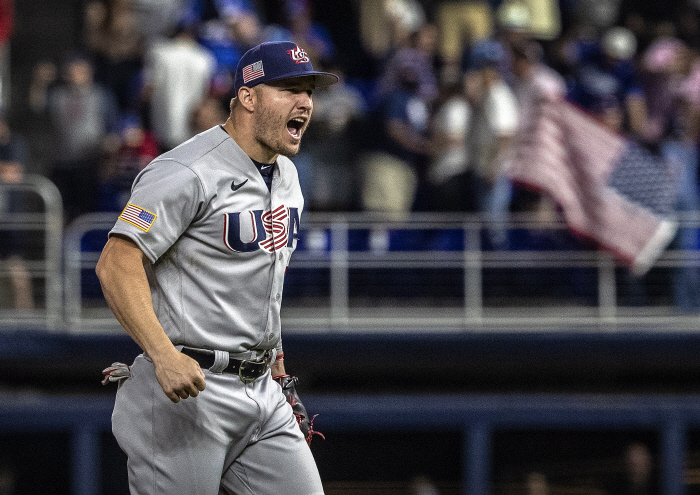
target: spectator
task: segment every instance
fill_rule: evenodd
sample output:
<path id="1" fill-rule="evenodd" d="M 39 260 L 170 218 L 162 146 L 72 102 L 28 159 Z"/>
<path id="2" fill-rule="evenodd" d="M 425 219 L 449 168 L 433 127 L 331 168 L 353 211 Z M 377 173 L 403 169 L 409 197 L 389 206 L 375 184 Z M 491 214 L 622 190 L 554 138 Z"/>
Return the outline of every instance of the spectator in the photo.
<path id="1" fill-rule="evenodd" d="M 99 163 L 108 147 L 117 140 L 118 122 L 118 110 L 114 96 L 107 90 L 94 82 L 92 63 L 81 54 L 73 54 L 68 59 L 64 67 L 64 75 L 65 83 L 52 89 L 48 97 L 48 111 L 58 135 L 58 147 L 50 178 L 57 186 L 62 195 L 67 221 L 71 221 L 78 215 L 95 210 Z"/>
<path id="2" fill-rule="evenodd" d="M 653 459 L 648 447 L 641 443 L 635 442 L 628 445 L 624 453 L 623 462 L 623 470 L 618 476 L 613 478 L 606 489 L 607 495 L 660 495 L 657 476 L 654 470 Z"/>
<path id="3" fill-rule="evenodd" d="M 410 495 L 439 495 L 439 491 L 437 487 L 430 478 L 424 475 L 418 475 L 411 480 L 410 487 Z"/>
<path id="4" fill-rule="evenodd" d="M 558 37 L 561 32 L 562 23 L 559 0 L 524 0 L 524 3 L 527 7 L 531 15 L 529 30 L 533 38 L 540 40 L 552 40 Z M 505 4 L 511 2 L 503 2 Z"/>
<path id="5" fill-rule="evenodd" d="M 534 118 L 538 103 L 542 99 L 548 99 L 555 100 L 564 99 L 566 95 L 566 86 L 562 76 L 541 61 L 541 51 L 538 45 L 532 42 L 511 46 L 511 52 L 513 59 L 513 73 L 515 77 L 514 93 L 518 102 L 519 126 L 518 132 L 522 132 L 523 124 Z M 516 187 L 513 194 L 511 209 L 515 211 L 526 211 L 535 213 L 541 220 L 552 220 L 558 218 L 556 207 L 549 196 L 521 189 Z"/>
<path id="6" fill-rule="evenodd" d="M 647 124 L 647 110 L 643 88 L 639 79 L 639 75 L 634 59 L 637 49 L 637 41 L 633 33 L 628 28 L 614 27 L 606 31 L 600 41 L 592 45 L 579 44 L 576 58 L 578 70 L 575 76 L 575 83 L 568 97 L 575 103 L 590 111 L 592 103 L 603 93 L 613 93 L 623 106 L 625 121 L 625 131 L 637 139 L 646 139 L 648 131 Z"/>
<path id="7" fill-rule="evenodd" d="M 144 97 L 149 102 L 151 127 L 162 149 L 171 149 L 193 136 L 190 124 L 192 115 L 194 111 L 207 94 L 215 69 L 215 61 L 208 51 L 199 45 L 189 30 L 181 28 L 170 39 L 157 42 L 150 47 L 146 57 Z"/>
<path id="8" fill-rule="evenodd" d="M 503 48 L 506 52 L 506 56 L 499 63 L 499 67 L 503 71 L 504 67 L 510 69 L 512 62 L 509 57 L 509 49 L 511 46 L 520 45 L 529 41 L 532 37 L 533 16 L 537 13 L 531 10 L 527 3 L 516 1 L 508 1 L 502 3 L 496 11 L 496 25 L 495 40 L 502 44 Z M 502 75 L 507 75 L 502 72 Z"/>
<path id="9" fill-rule="evenodd" d="M 48 102 L 49 95 L 58 83 L 58 66 L 50 60 L 40 60 L 33 67 L 27 91 L 27 98 L 23 107 L 23 118 L 12 127 L 21 131 L 27 141 L 30 158 L 27 164 L 32 166 L 31 172 L 48 176 L 53 164 L 53 155 L 57 147 L 57 132 L 49 115 Z"/>
<path id="10" fill-rule="evenodd" d="M 497 67 L 502 79 L 512 87 L 515 83 L 512 65 L 511 47 L 527 43 L 531 38 L 532 15 L 526 4 L 516 1 L 503 2 L 496 11 L 496 28 L 492 37 L 476 41 L 466 46 L 462 53 L 461 69 L 464 74 L 470 69 L 473 46 L 487 40 L 494 41 L 500 45 L 503 54 L 500 58 Z"/>
<path id="11" fill-rule="evenodd" d="M 431 132 L 434 150 L 426 177 L 430 191 L 426 208 L 431 211 L 477 211 L 474 173 L 470 163 L 467 135 L 471 120 L 472 108 L 465 96 L 461 82 L 446 87 L 447 97 L 439 106 L 432 120 Z"/>
<path id="12" fill-rule="evenodd" d="M 58 70 L 55 64 L 48 60 L 41 60 L 34 65 L 28 95 L 28 105 L 31 110 L 36 113 L 42 113 L 46 111 L 47 107 L 49 88 L 56 82 Z"/>
<path id="13" fill-rule="evenodd" d="M 137 98 L 143 57 L 144 41 L 134 7 L 134 0 L 92 0 L 85 6 L 85 34 L 86 46 L 94 57 L 94 77 L 96 82 L 108 89 L 116 96 L 120 111 L 135 110 L 138 104 Z"/>
<path id="14" fill-rule="evenodd" d="M 512 149 L 512 140 L 518 125 L 518 108 L 515 96 L 499 73 L 498 67 L 505 55 L 501 44 L 491 39 L 475 44 L 470 61 L 470 76 L 475 78 L 476 93 L 470 96 L 473 111 L 469 131 L 470 158 L 475 172 L 478 210 L 483 213 L 492 222 L 503 222 L 507 218 L 512 194 L 510 181 L 503 173 Z M 502 248 L 506 247 L 506 230 L 495 225 L 489 229 L 492 246 Z"/>
<path id="15" fill-rule="evenodd" d="M 323 25 L 314 21 L 313 16 L 311 3 L 307 0 L 286 0 L 285 8 L 291 35 L 291 40 L 304 47 L 308 54 L 314 66 L 326 67 L 333 62 L 335 55 L 335 46 L 329 33 Z"/>
<path id="16" fill-rule="evenodd" d="M 525 482 L 525 486 L 524 495 L 550 495 L 550 489 L 549 484 L 547 478 L 544 474 L 537 472 L 530 472 L 526 477 Z"/>
<path id="17" fill-rule="evenodd" d="M 408 68 L 413 72 L 412 77 L 416 78 L 415 84 L 417 95 L 427 103 L 432 103 L 438 97 L 438 82 L 432 59 L 419 43 L 422 39 L 421 32 L 418 30 L 410 36 L 410 43 L 405 47 L 400 48 L 388 61 L 377 83 L 376 97 L 378 101 L 386 98 L 394 91 L 401 90 L 406 83 L 405 79 Z"/>
<path id="18" fill-rule="evenodd" d="M 27 249 L 28 231 L 0 230 L 0 254 L 8 270 L 11 284 L 13 300 L 13 307 L 18 310 L 29 310 L 34 309 L 34 302 L 33 289 L 31 277 L 25 263 L 25 257 Z M 0 119 L 0 184 L 12 185 L 22 182 L 26 152 L 24 141 L 10 129 L 5 119 Z M 5 216 L 26 211 L 25 197 L 21 191 L 0 188 L 0 213 Z"/>
<path id="19" fill-rule="evenodd" d="M 697 59 L 687 45 L 679 39 L 670 37 L 656 39 L 643 54 L 641 59 L 642 75 L 648 111 L 647 137 L 650 142 L 658 144 L 669 136 L 692 142 L 697 137 L 698 129 L 697 109 L 700 105 L 700 98 L 695 94 L 698 84 L 700 69 Z"/>
<path id="20" fill-rule="evenodd" d="M 376 60 L 385 60 L 393 54 L 398 48 L 406 45 L 411 34 L 416 32 L 426 21 L 426 14 L 419 0 L 360 0 L 359 12 L 360 16 L 360 36 L 364 49 Z"/>
<path id="21" fill-rule="evenodd" d="M 224 105 L 220 99 L 209 96 L 204 98 L 197 106 L 193 112 L 191 126 L 193 134 L 197 134 L 215 126 L 224 123 L 228 115 L 227 110 L 229 104 Z"/>
<path id="22" fill-rule="evenodd" d="M 181 24 L 181 29 L 191 32 L 201 46 L 209 52 L 215 61 L 215 69 L 211 77 L 215 89 L 218 94 L 225 94 L 232 89 L 233 79 L 231 75 L 235 72 L 238 61 L 247 48 L 240 45 L 236 39 L 236 32 L 243 20 L 248 20 L 257 15 L 252 0 L 189 0 L 184 12 Z"/>
<path id="23" fill-rule="evenodd" d="M 427 79 L 420 73 L 426 69 L 425 61 L 409 56 L 401 56 L 391 68 L 395 75 L 397 87 L 392 91 L 387 92 L 380 101 L 377 121 L 379 125 L 376 149 L 366 157 L 364 165 L 364 181 L 362 187 L 362 205 L 365 210 L 399 213 L 407 213 L 411 210 L 415 197 L 418 180 L 418 170 L 429 151 L 429 143 L 427 134 L 429 115 L 429 102 L 425 97 L 425 91 L 421 91 L 421 79 Z"/>
<path id="24" fill-rule="evenodd" d="M 291 39 L 292 36 L 290 32 L 278 25 L 263 25 L 260 20 L 257 12 L 250 10 L 243 10 L 234 16 L 227 19 L 231 27 L 232 38 L 239 51 L 243 53 L 260 43 L 267 41 L 282 41 Z"/>
<path id="25" fill-rule="evenodd" d="M 0 111 L 5 112 L 9 112 L 10 100 L 10 82 L 11 78 L 10 69 L 10 41 L 14 28 L 15 17 L 13 0 L 0 0 Z"/>
<path id="26" fill-rule="evenodd" d="M 136 176 L 144 167 L 158 155 L 158 147 L 154 135 L 143 127 L 139 119 L 134 115 L 128 115 L 122 118 L 120 138 L 121 142 L 119 147 L 105 162 L 101 175 L 101 182 L 98 207 L 102 211 L 121 211 L 126 205 L 131 192 L 131 187 Z"/>
<path id="27" fill-rule="evenodd" d="M 532 42 L 512 47 L 513 67 L 516 83 L 514 90 L 518 104 L 519 126 L 514 139 L 519 142 L 528 140 L 528 124 L 537 118 L 537 113 L 544 102 L 562 102 L 566 96 L 566 87 L 562 76 L 542 62 L 542 53 L 539 44 Z M 549 228 L 543 227 L 536 229 L 517 229 L 509 233 L 508 247 L 514 249 L 553 250 L 575 250 L 586 249 L 586 242 L 570 232 L 557 228 Z M 529 213 L 535 220 L 544 224 L 556 222 L 562 219 L 559 207 L 550 194 L 533 191 L 515 185 L 511 202 L 511 211 Z M 572 289 L 574 295 L 588 297 L 581 289 L 590 286 L 585 270 L 573 268 L 566 275 L 568 287 Z M 522 273 L 525 278 L 524 283 L 534 286 L 552 283 L 552 273 L 542 277 L 541 272 Z M 510 165 L 506 165 L 506 176 Z"/>
<path id="28" fill-rule="evenodd" d="M 182 18 L 187 0 L 132 0 L 134 12 L 138 21 L 139 30 L 146 46 L 160 38 L 165 37 L 174 29 Z"/>
<path id="29" fill-rule="evenodd" d="M 319 88 L 314 94 L 314 109 L 313 113 L 314 123 L 305 134 L 305 146 L 312 160 L 311 184 L 304 193 L 305 197 L 309 202 L 310 209 L 325 211 L 345 211 L 352 208 L 355 177 L 355 164 L 358 153 L 358 143 L 361 139 L 367 111 L 367 104 L 359 91 L 346 83 L 344 72 L 335 66 L 331 71 L 340 77 L 339 82 L 327 88 Z"/>
<path id="30" fill-rule="evenodd" d="M 415 48 L 425 56 L 429 62 L 433 72 L 440 81 L 443 77 L 445 72 L 449 75 L 449 71 L 444 70 L 445 62 L 439 48 L 440 32 L 437 25 L 432 23 L 425 23 L 419 28 L 415 34 L 414 44 Z"/>
<path id="31" fill-rule="evenodd" d="M 676 180 L 676 211 L 683 212 L 700 210 L 700 199 L 698 195 L 698 140 L 700 136 L 700 73 L 700 61 L 682 41 L 674 38 L 663 38 L 654 42 L 644 54 L 643 64 L 648 80 L 648 97 L 653 133 L 647 134 L 656 138 L 662 155 L 674 169 Z M 673 268 L 672 290 L 676 307 L 685 312 L 697 311 L 700 307 L 700 268 L 691 266 Z M 697 228 L 684 228 L 680 227 L 672 246 L 678 249 L 694 251 L 698 248 Z"/>

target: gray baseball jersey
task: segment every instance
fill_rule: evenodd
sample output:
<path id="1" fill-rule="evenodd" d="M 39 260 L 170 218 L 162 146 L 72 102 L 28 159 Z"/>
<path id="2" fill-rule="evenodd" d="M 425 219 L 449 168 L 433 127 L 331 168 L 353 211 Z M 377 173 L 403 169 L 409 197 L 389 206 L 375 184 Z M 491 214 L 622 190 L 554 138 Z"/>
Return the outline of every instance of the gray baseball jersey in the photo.
<path id="1" fill-rule="evenodd" d="M 110 234 L 122 234 L 132 239 L 153 263 L 147 268 L 155 312 L 166 333 L 174 344 L 239 353 L 255 349 L 281 348 L 280 327 L 280 308 L 285 271 L 296 245 L 303 202 L 296 169 L 290 160 L 282 156 L 277 159 L 270 193 L 254 163 L 219 125 L 200 134 L 151 162 L 136 178 L 129 201 Z"/>

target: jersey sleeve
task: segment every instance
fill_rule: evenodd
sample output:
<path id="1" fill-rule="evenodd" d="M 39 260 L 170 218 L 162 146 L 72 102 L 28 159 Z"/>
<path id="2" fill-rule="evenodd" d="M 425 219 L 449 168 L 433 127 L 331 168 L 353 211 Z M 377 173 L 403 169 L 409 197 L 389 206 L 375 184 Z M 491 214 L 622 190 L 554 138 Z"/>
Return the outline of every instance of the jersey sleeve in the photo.
<path id="1" fill-rule="evenodd" d="M 125 235 L 135 242 L 151 262 L 155 261 L 172 246 L 195 218 L 203 205 L 205 194 L 200 178 L 189 168 L 173 160 L 157 160 L 148 165 L 135 179 L 129 201 L 110 233 Z"/>

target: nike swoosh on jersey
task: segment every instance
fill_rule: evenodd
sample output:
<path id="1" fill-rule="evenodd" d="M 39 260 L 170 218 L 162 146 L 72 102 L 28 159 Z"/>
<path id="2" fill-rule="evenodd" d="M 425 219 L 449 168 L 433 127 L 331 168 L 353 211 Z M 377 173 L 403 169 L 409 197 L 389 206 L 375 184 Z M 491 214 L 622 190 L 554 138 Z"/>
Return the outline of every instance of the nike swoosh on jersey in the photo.
<path id="1" fill-rule="evenodd" d="M 246 179 L 246 180 L 238 184 L 236 184 L 234 180 L 231 184 L 231 189 L 232 191 L 236 191 L 242 187 L 242 186 L 248 182 L 248 179 Z"/>

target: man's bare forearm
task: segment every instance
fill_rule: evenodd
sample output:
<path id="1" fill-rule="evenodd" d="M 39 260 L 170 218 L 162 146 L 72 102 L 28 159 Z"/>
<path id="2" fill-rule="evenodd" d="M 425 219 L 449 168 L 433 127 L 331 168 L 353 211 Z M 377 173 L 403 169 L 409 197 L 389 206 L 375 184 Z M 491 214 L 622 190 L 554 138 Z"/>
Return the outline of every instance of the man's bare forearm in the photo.
<path id="1" fill-rule="evenodd" d="M 196 397 L 205 387 L 205 377 L 198 363 L 189 357 L 177 351 L 160 324 L 154 311 L 148 282 L 143 265 L 146 260 L 140 249 L 130 240 L 113 235 L 104 248 L 96 269 L 106 300 L 121 325 L 134 340 L 151 358 L 155 367 L 156 377 L 165 394 L 174 402 L 191 397 Z"/>
<path id="2" fill-rule="evenodd" d="M 173 347 L 161 326 L 153 310 L 150 291 L 143 263 L 143 255 L 140 249 L 129 240 L 113 236 L 109 240 L 102 253 L 96 269 L 105 298 L 120 324 L 141 348 L 151 356 L 155 357 Z"/>

